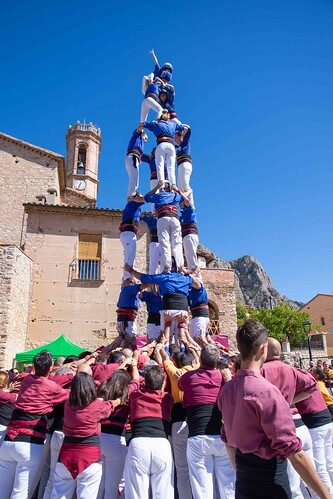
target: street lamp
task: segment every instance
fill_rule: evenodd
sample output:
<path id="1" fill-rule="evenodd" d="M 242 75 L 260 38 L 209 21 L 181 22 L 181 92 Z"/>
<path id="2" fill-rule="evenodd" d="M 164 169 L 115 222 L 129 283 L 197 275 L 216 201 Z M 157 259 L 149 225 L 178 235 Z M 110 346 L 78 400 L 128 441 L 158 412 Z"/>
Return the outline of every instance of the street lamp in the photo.
<path id="1" fill-rule="evenodd" d="M 308 346 L 309 356 L 310 361 L 312 361 L 313 360 L 312 355 L 312 353 L 310 341 L 311 323 L 310 321 L 306 320 L 304 321 L 302 321 L 302 325 L 304 332 L 307 336 L 307 342 Z"/>

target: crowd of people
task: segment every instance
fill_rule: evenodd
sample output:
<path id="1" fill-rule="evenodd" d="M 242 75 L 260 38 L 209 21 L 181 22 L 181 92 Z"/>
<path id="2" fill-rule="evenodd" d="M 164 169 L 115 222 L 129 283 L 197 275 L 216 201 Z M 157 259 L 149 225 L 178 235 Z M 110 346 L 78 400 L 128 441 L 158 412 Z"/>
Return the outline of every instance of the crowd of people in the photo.
<path id="1" fill-rule="evenodd" d="M 319 370 L 310 373 L 284 363 L 280 359 L 281 348 L 260 323 L 249 319 L 237 331 L 238 356 L 214 340 L 208 332 L 209 320 L 208 294 L 203 284 L 197 258 L 198 234 L 193 195 L 190 185 L 192 162 L 190 151 L 191 128 L 178 120 L 175 110 L 175 91 L 170 82 L 174 71 L 170 62 L 160 66 L 154 52 L 150 51 L 155 63 L 154 72 L 144 77 L 140 123 L 130 139 L 125 164 L 129 177 L 127 200 L 120 227 L 120 238 L 124 252 L 124 272 L 117 308 L 117 338 L 109 345 L 81 355 L 53 360 L 52 355 L 45 350 L 36 355 L 31 366 L 24 373 L 0 370 L 0 499 L 115 499 L 122 497 L 129 499 L 246 499 L 332 497 L 333 470 L 331 405 L 322 390 Z M 141 219 L 146 223 L 150 233 L 149 252 L 149 273 L 134 270 L 138 225 Z M 147 305 L 147 344 L 138 345 L 136 318 L 141 301 Z M 144 196 L 138 192 L 140 162 L 148 162 L 151 172 L 150 191 Z M 158 143 L 149 155 L 143 152 L 147 137 L 144 130 L 152 131 Z M 152 203 L 152 212 L 142 213 L 143 203 Z M 155 121 L 146 121 L 151 110 L 157 114 Z"/>
<path id="2" fill-rule="evenodd" d="M 310 372 L 298 369 L 280 360 L 281 347 L 278 341 L 268 337 L 266 329 L 258 322 L 249 320 L 237 329 L 238 356 L 224 354 L 213 342 L 195 347 L 187 346 L 185 352 L 174 343 L 169 350 L 160 342 L 153 341 L 140 348 L 101 346 L 95 353 L 85 352 L 79 357 L 58 358 L 54 364 L 49 351 L 42 351 L 34 358 L 33 365 L 23 373 L 0 371 L 0 499 L 42 498 L 47 499 L 96 498 L 115 499 L 121 497 L 132 499 L 164 498 L 197 499 L 208 498 L 330 498 L 333 490 L 332 416 L 318 383 Z"/>

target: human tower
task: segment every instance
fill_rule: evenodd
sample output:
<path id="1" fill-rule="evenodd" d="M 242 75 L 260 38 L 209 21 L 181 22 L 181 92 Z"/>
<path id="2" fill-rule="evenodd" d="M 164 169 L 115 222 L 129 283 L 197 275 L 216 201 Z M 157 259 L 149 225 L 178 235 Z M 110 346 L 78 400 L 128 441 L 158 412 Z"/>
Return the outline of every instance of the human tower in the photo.
<path id="1" fill-rule="evenodd" d="M 141 106 L 140 122 L 130 138 L 125 159 L 125 165 L 128 175 L 127 203 L 124 208 L 120 228 L 120 239 L 123 247 L 124 259 L 124 267 L 122 289 L 119 297 L 117 315 L 117 327 L 121 336 L 129 342 L 136 336 L 136 317 L 139 306 L 139 300 L 146 302 L 148 313 L 147 334 L 149 340 L 161 340 L 167 347 L 171 341 L 176 341 L 184 347 L 189 344 L 196 345 L 199 340 L 204 342 L 209 322 L 207 291 L 203 288 L 197 256 L 197 250 L 199 239 L 193 193 L 190 184 L 192 169 L 192 159 L 190 147 L 191 129 L 189 125 L 181 123 L 177 116 L 175 108 L 175 89 L 171 83 L 173 76 L 173 67 L 171 63 L 160 65 L 153 50 L 150 51 L 154 61 L 154 71 L 143 78 L 142 89 L 144 96 Z M 149 274 L 142 274 L 133 269 L 136 256 L 138 223 L 141 219 L 146 223 L 150 233 L 149 254 Z M 140 167 L 143 162 L 148 163 L 150 168 L 150 191 L 143 195 L 139 191 L 139 175 Z M 156 145 L 148 155 L 144 150 L 148 139 L 146 131 L 150 131 L 156 139 Z M 142 213 L 142 206 L 146 203 L 151 203 L 151 213 Z M 188 328 L 188 310 L 190 306 L 191 314 L 190 328 Z M 147 121 L 150 114 L 154 117 L 154 121 Z M 178 168 L 178 174 L 176 180 L 176 163 Z"/>

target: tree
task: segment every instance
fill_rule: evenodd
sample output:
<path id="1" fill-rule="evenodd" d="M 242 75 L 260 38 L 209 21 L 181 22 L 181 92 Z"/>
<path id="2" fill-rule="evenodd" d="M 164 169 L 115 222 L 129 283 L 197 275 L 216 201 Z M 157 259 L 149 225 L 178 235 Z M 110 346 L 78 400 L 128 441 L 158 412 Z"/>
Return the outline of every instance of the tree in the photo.
<path id="1" fill-rule="evenodd" d="M 300 312 L 294 309 L 285 303 L 281 302 L 273 309 L 260 308 L 256 309 L 251 309 L 241 304 L 237 303 L 237 319 L 238 325 L 243 324 L 247 319 L 251 318 L 260 322 L 265 326 L 269 333 L 269 335 L 275 338 L 281 342 L 288 339 L 292 347 L 299 347 L 305 342 L 306 338 L 302 325 L 302 321 L 310 319 L 308 314 L 305 312 Z"/>

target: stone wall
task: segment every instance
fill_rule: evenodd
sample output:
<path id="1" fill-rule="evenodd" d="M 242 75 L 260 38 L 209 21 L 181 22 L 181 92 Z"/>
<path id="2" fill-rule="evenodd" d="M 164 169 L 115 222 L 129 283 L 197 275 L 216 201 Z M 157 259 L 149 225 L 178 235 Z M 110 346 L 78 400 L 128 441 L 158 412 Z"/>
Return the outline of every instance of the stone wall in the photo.
<path id="1" fill-rule="evenodd" d="M 54 207 L 54 211 L 49 211 L 50 207 L 32 207 L 28 209 L 26 241 L 26 251 L 33 261 L 33 271 L 28 334 L 28 346 L 33 347 L 55 339 L 62 333 L 66 334 L 71 340 L 85 348 L 90 349 L 108 343 L 116 334 L 116 305 L 119 294 L 122 275 L 123 257 L 118 228 L 121 220 L 121 212 L 100 213 L 96 210 L 74 210 L 66 207 L 60 208 Z M 74 281 L 73 276 L 73 269 L 77 256 L 79 233 L 102 233 L 102 262 L 101 281 Z M 136 267 L 146 272 L 147 266 L 147 239 L 146 224 L 139 225 Z M 139 324 L 143 324 L 144 312 L 139 315 Z"/>
<path id="2" fill-rule="evenodd" d="M 29 295 L 32 265 L 31 259 L 15 245 L 0 245 L 0 366 L 8 369 L 12 367 L 12 361 L 16 353 L 25 350 L 27 334 L 29 303 Z"/>
<path id="3" fill-rule="evenodd" d="M 220 325 L 220 333 L 229 336 L 229 340 L 230 346 L 235 346 L 235 338 L 237 327 L 236 302 L 235 291 L 235 278 L 234 271 L 230 269 L 206 268 L 208 269 L 201 269 L 204 284 L 207 290 L 210 304 L 217 312 Z"/>
<path id="4" fill-rule="evenodd" d="M 56 189 L 58 196 L 54 202 L 59 202 L 60 188 L 59 190 L 58 168 L 58 164 L 56 160 L 35 150 L 29 149 L 17 143 L 12 142 L 0 137 L 0 196 L 2 210 L 0 243 L 7 244 L 14 244 L 20 247 L 24 244 L 21 237 L 22 231 L 24 211 L 23 206 L 23 202 L 36 202 L 36 196 L 43 194 L 47 199 L 47 190 L 52 188 Z"/>

